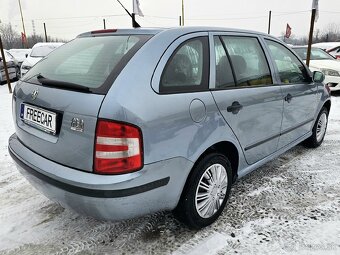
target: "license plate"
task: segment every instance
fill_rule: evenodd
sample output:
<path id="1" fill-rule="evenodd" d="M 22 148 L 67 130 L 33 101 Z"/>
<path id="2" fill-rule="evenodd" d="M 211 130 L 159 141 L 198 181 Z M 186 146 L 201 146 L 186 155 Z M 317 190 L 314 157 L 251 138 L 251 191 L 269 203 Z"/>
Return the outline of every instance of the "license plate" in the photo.
<path id="1" fill-rule="evenodd" d="M 22 103 L 21 106 L 20 113 L 20 117 L 25 123 L 29 125 L 37 128 L 45 132 L 50 133 L 54 135 L 56 134 L 56 126 L 57 114 L 53 112 L 30 105 Z"/>

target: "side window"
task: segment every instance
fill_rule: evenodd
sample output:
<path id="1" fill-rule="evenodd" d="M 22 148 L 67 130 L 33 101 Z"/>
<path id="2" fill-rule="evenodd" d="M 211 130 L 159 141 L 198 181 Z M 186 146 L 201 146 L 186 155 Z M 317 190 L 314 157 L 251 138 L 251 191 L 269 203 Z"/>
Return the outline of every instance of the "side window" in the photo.
<path id="1" fill-rule="evenodd" d="M 214 36 L 215 53 L 216 59 L 215 58 L 216 68 L 216 78 L 215 85 L 216 89 L 221 89 L 235 86 L 235 83 L 230 63 L 225 50 L 218 36 Z"/>
<path id="2" fill-rule="evenodd" d="M 297 83 L 302 83 L 310 81 L 307 71 L 303 65 L 298 59 L 292 52 L 282 45 L 276 42 L 266 39 L 269 48 L 272 56 L 278 69 L 281 82 L 286 84 Z"/>
<path id="3" fill-rule="evenodd" d="M 235 74 L 237 82 L 237 86 L 258 86 L 269 85 L 273 84 L 269 66 L 263 51 L 257 38 L 249 37 L 223 36 L 222 40 L 226 47 L 230 57 Z"/>
<path id="4" fill-rule="evenodd" d="M 184 92 L 201 91 L 208 88 L 209 55 L 208 50 L 208 37 L 198 37 L 184 42 L 178 47 L 169 60 L 164 69 L 161 77 L 160 86 L 160 92 Z"/>

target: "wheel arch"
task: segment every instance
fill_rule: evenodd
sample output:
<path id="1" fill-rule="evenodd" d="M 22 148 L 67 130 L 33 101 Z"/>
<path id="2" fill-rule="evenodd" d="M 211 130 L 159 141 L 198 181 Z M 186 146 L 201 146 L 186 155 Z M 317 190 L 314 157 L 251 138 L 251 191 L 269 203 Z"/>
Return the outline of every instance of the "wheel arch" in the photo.
<path id="1" fill-rule="evenodd" d="M 220 153 L 226 156 L 228 159 L 231 165 L 233 177 L 233 182 L 235 182 L 237 178 L 238 169 L 239 165 L 239 152 L 237 148 L 234 143 L 227 141 L 222 141 L 212 145 L 203 152 L 198 158 L 195 162 L 187 178 L 181 194 L 182 197 L 183 193 L 187 190 L 188 181 L 191 177 L 197 164 L 201 161 L 202 158 L 211 153 Z"/>
<path id="2" fill-rule="evenodd" d="M 329 114 L 331 106 L 331 101 L 329 100 L 327 100 L 323 105 L 324 108 L 325 106 L 328 111 Z"/>

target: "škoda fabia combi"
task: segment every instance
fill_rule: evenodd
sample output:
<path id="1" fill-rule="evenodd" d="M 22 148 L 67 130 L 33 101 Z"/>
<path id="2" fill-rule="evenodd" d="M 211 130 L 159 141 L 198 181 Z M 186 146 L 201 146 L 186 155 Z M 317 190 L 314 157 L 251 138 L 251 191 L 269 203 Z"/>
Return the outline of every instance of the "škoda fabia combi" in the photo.
<path id="1" fill-rule="evenodd" d="M 219 28 L 190 27 L 169 29 L 152 29 L 104 30 L 85 33 L 54 51 L 33 67 L 16 86 L 13 95 L 13 114 L 16 132 L 9 138 L 9 150 L 21 173 L 39 190 L 48 197 L 80 213 L 103 219 L 120 220 L 164 210 L 173 210 L 176 216 L 192 228 L 200 228 L 208 225 L 216 220 L 224 208 L 234 181 L 276 157 L 302 141 L 313 148 L 319 146 L 324 139 L 331 102 L 328 88 L 322 84 L 324 77 L 320 72 L 311 73 L 298 56 L 276 38 L 255 32 Z"/>

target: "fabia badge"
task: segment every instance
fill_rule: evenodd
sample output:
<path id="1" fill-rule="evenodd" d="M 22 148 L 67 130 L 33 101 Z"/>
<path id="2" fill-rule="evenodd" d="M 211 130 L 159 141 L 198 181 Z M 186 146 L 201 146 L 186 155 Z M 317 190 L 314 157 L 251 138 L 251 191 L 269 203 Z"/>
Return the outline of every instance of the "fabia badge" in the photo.
<path id="1" fill-rule="evenodd" d="M 31 99 L 34 101 L 37 97 L 39 93 L 38 89 L 35 89 L 31 94 Z"/>
<path id="2" fill-rule="evenodd" d="M 84 130 L 84 121 L 81 119 L 77 118 L 73 118 L 71 122 L 71 130 L 77 131 L 79 132 L 83 132 Z"/>

